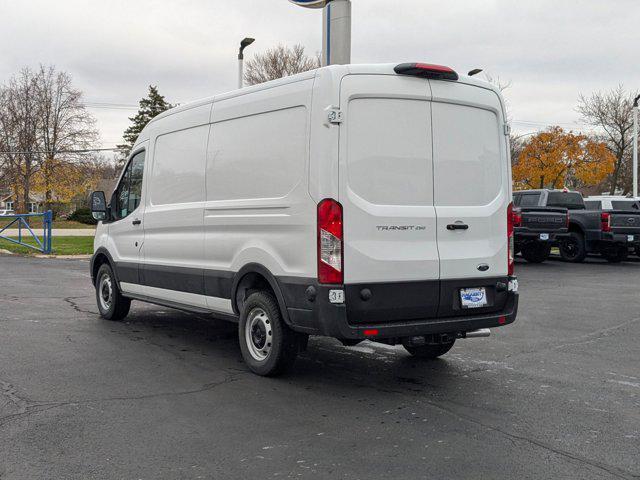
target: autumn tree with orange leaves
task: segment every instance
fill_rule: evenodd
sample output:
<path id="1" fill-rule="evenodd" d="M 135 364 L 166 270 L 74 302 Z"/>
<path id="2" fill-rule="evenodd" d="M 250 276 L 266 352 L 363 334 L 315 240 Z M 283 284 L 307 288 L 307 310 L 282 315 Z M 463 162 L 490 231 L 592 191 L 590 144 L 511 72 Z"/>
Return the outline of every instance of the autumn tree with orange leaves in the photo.
<path id="1" fill-rule="evenodd" d="M 553 127 L 534 136 L 526 143 L 513 167 L 513 178 L 515 186 L 522 189 L 533 188 L 566 188 L 576 189 L 586 186 L 597 185 L 607 178 L 614 170 L 615 164 L 615 158 L 604 142 L 594 140 L 585 135 L 571 132 L 565 132 L 561 127 Z"/>

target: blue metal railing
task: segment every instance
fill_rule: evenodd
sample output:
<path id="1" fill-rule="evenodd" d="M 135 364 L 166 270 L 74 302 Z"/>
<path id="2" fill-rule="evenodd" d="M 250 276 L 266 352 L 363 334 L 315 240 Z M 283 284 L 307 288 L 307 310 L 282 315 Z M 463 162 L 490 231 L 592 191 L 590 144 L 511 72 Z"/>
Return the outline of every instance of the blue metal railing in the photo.
<path id="1" fill-rule="evenodd" d="M 3 227 L 0 227 L 0 239 L 1 239 L 47 254 L 52 252 L 51 232 L 52 226 L 52 211 L 35 214 L 17 214 L 0 216 L 0 219 L 13 218 L 12 221 Z M 27 221 L 30 218 L 42 217 L 43 227 L 42 239 L 39 238 Z M 3 232 L 11 228 L 18 230 L 18 239 L 12 238 L 2 234 Z M 33 245 L 23 242 L 23 229 L 26 229 L 26 234 L 28 232 L 27 238 L 32 238 L 37 245 Z"/>

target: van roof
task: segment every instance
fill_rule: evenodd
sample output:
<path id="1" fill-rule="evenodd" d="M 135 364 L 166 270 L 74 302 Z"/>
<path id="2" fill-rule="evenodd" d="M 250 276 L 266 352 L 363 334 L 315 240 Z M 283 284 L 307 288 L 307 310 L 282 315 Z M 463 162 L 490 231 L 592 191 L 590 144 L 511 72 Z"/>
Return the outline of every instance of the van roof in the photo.
<path id="1" fill-rule="evenodd" d="M 172 114 L 176 113 L 219 100 L 247 94 L 314 77 L 320 70 L 333 70 L 338 74 L 374 74 L 397 75 L 393 69 L 399 64 L 395 63 L 390 63 L 386 64 L 363 64 L 333 65 L 320 68 L 247 87 L 207 97 L 182 104 L 166 111 L 153 118 L 150 123 Z M 465 75 L 460 75 L 458 82 L 496 91 L 499 92 L 499 89 L 489 82 L 473 77 Z"/>
<path id="2" fill-rule="evenodd" d="M 158 115 L 151 120 L 148 125 L 168 116 L 194 108 L 221 100 L 248 94 L 307 79 L 314 78 L 321 71 L 330 71 L 335 78 L 350 74 L 395 75 L 399 75 L 393 70 L 400 63 L 374 64 L 363 64 L 331 65 L 251 86 L 222 93 L 185 103 L 170 109 Z M 494 85 L 486 81 L 466 75 L 460 75 L 456 82 L 470 85 L 494 91 L 501 97 L 500 90 Z M 145 127 L 137 139 L 136 144 L 148 139 L 147 127 Z"/>

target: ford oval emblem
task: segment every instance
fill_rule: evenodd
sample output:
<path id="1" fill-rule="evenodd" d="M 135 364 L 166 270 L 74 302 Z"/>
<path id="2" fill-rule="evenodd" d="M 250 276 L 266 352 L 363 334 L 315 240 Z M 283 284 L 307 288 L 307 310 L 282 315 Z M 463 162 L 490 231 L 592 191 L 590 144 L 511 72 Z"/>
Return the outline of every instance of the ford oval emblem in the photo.
<path id="1" fill-rule="evenodd" d="M 490 268 L 488 264 L 481 264 L 477 266 L 477 268 L 478 270 L 484 272 L 488 270 Z"/>

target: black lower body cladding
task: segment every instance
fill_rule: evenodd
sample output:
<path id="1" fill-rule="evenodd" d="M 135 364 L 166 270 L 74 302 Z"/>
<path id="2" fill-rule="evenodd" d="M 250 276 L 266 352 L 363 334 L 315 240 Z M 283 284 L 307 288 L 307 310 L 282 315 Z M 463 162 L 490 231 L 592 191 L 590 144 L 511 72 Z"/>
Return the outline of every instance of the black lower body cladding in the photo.
<path id="1" fill-rule="evenodd" d="M 515 321 L 518 303 L 518 293 L 509 290 L 509 278 L 505 277 L 457 280 L 351 284 L 343 285 L 318 285 L 314 279 L 278 279 L 286 302 L 293 328 L 312 334 L 324 335 L 345 339 L 362 339 L 367 337 L 364 331 L 377 330 L 376 338 L 395 338 L 436 333 L 461 332 L 505 325 Z M 487 306 L 467 310 L 461 306 L 460 288 L 484 287 L 487 295 Z M 329 292 L 335 289 L 345 291 L 345 303 L 330 303 Z"/>
<path id="2" fill-rule="evenodd" d="M 316 278 L 272 276 L 270 284 L 279 303 L 286 322 L 293 330 L 303 333 L 330 336 L 343 339 L 364 339 L 366 330 L 377 330 L 377 338 L 397 338 L 438 333 L 462 332 L 505 325 L 515 321 L 518 303 L 518 293 L 509 289 L 510 278 L 506 276 L 455 280 L 435 280 L 334 285 L 319 285 Z M 226 299 L 234 299 L 234 286 L 243 272 L 216 271 L 207 269 L 157 266 L 117 262 L 114 270 L 118 283 L 126 282 L 173 291 L 179 291 Z M 466 309 L 461 305 L 460 288 L 485 287 L 487 304 L 481 308 Z M 330 303 L 330 290 L 344 291 L 344 302 Z M 140 298 L 148 302 L 163 299 Z M 263 274 L 269 273 L 261 266 Z"/>

